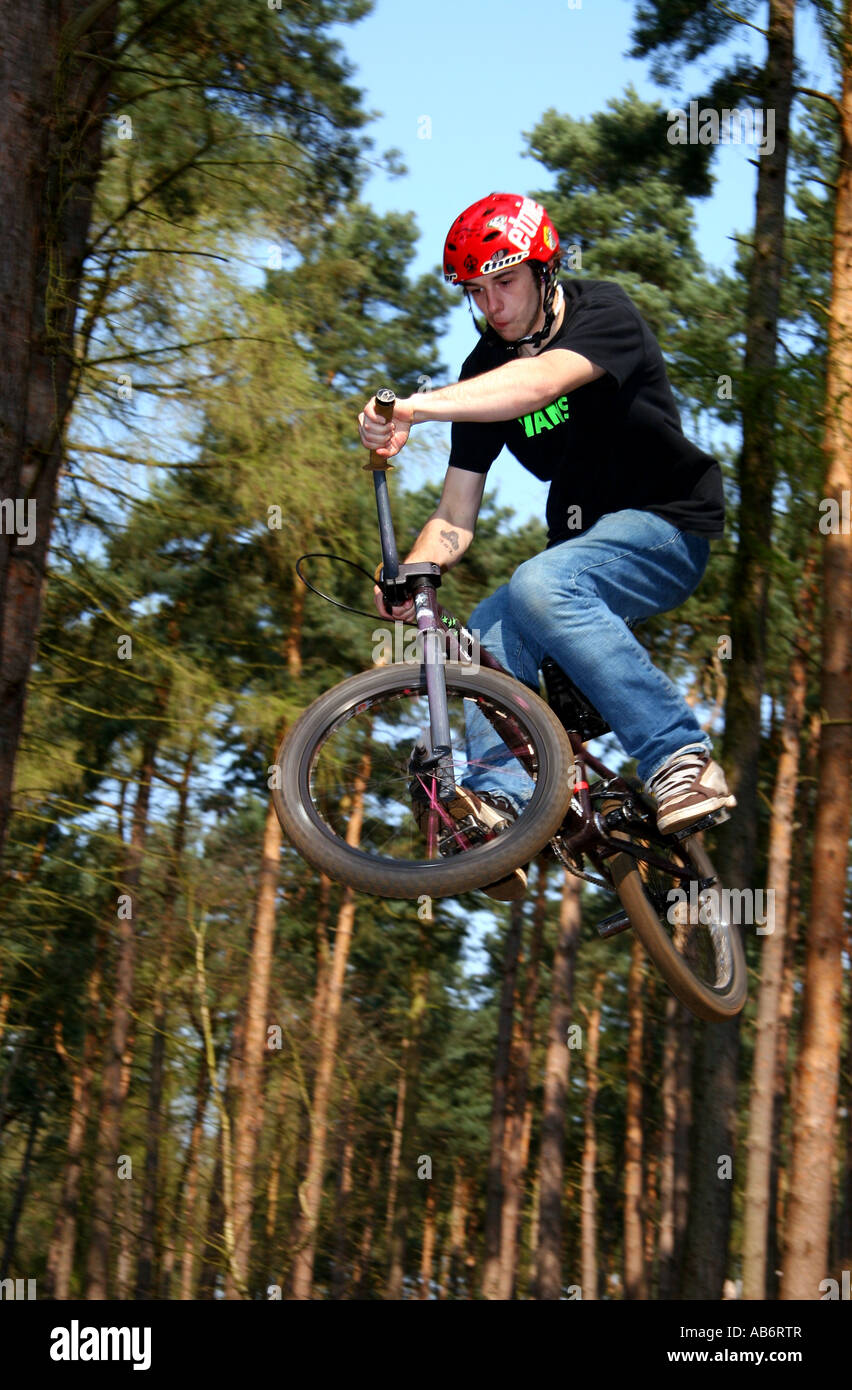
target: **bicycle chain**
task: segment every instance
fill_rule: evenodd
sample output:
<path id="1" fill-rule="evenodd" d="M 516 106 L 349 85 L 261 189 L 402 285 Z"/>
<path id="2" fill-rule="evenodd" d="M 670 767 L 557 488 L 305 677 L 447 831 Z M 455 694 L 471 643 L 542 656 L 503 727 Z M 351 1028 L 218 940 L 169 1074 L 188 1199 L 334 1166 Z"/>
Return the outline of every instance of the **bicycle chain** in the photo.
<path id="1" fill-rule="evenodd" d="M 597 877 L 577 867 L 575 862 L 565 853 L 558 838 L 554 838 L 549 842 L 557 859 L 570 873 L 610 892 L 614 892 L 612 883 Z"/>

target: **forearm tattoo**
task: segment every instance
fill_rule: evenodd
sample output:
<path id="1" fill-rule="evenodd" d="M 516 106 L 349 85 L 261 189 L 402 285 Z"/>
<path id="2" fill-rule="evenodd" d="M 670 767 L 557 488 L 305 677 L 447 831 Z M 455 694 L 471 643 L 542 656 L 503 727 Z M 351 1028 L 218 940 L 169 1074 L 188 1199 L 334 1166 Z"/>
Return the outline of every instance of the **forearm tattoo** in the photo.
<path id="1" fill-rule="evenodd" d="M 445 530 L 440 532 L 440 537 L 448 550 L 454 554 L 459 550 L 460 544 L 458 534 L 456 530 Z"/>

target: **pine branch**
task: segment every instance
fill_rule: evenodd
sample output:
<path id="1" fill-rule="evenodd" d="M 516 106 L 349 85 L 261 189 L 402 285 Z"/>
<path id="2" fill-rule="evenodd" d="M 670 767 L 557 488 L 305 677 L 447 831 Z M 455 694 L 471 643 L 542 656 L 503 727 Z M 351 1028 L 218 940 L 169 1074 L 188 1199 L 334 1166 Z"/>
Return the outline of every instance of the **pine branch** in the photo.
<path id="1" fill-rule="evenodd" d="M 256 335 L 237 335 L 225 334 L 183 343 L 167 344 L 163 346 L 126 352 L 107 357 L 87 360 L 83 365 L 92 368 L 108 363 L 133 361 L 168 352 L 184 353 L 196 348 L 218 343 L 258 342 L 274 346 L 292 345 L 290 340 L 282 337 L 273 338 Z"/>
<path id="2" fill-rule="evenodd" d="M 833 107 L 841 122 L 843 118 L 843 110 L 841 104 L 834 96 L 812 88 L 796 86 L 793 91 L 797 94 L 811 96 L 827 103 Z M 827 185 L 833 188 L 834 185 Z"/>
<path id="3" fill-rule="evenodd" d="M 742 25 L 750 28 L 757 32 L 768 41 L 770 34 L 769 30 L 763 28 L 722 4 L 718 3 L 718 0 L 713 0 L 713 8 L 717 9 L 720 13 Z"/>
<path id="4" fill-rule="evenodd" d="M 106 224 L 86 249 L 85 254 L 88 258 L 109 233 L 116 230 L 121 222 L 142 206 L 144 202 L 155 195 L 194 166 L 199 156 L 209 149 L 213 148 L 217 142 L 209 136 L 192 154 L 188 159 L 171 170 L 138 197 L 130 201 L 112 222 Z"/>
<path id="5" fill-rule="evenodd" d="M 60 54 L 65 55 L 71 53 L 82 36 L 91 30 L 100 17 L 114 4 L 117 0 L 93 0 L 90 5 L 61 31 L 59 38 L 59 48 Z"/>

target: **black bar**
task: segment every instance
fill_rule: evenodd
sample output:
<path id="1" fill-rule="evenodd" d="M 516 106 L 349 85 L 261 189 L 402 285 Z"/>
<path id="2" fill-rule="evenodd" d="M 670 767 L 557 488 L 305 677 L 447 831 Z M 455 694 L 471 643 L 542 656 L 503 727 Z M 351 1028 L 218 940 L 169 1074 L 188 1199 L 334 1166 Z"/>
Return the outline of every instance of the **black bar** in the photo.
<path id="1" fill-rule="evenodd" d="M 396 579 L 399 566 L 398 554 L 390 508 L 386 472 L 378 471 L 373 474 L 378 514 L 384 573 L 388 579 Z"/>

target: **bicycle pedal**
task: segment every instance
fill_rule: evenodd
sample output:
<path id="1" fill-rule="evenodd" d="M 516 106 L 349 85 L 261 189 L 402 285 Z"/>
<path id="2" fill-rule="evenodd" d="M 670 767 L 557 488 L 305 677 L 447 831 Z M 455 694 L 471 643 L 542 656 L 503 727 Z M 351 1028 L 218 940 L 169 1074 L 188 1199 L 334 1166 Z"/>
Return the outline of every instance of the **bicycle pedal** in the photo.
<path id="1" fill-rule="evenodd" d="M 633 799 L 628 798 L 623 802 L 611 808 L 611 803 L 604 803 L 605 808 L 602 812 L 607 829 L 613 829 L 621 827 L 629 827 L 636 830 L 653 820 L 653 810 L 642 806 Z"/>
<path id="2" fill-rule="evenodd" d="M 730 812 L 725 808 L 720 808 L 698 821 L 691 824 L 680 831 L 670 832 L 670 838 L 680 842 L 704 830 L 716 827 L 730 820 Z"/>
<path id="3" fill-rule="evenodd" d="M 484 826 L 471 813 L 462 819 L 455 819 L 452 826 L 443 826 L 438 842 L 439 853 L 446 858 L 459 853 L 462 848 L 459 842 L 459 837 L 463 837 L 467 842 L 467 848 L 474 848 L 490 842 L 495 833 Z"/>
<path id="4" fill-rule="evenodd" d="M 626 911 L 622 909 L 597 922 L 596 929 L 601 938 L 606 939 L 630 929 L 631 923 Z"/>

